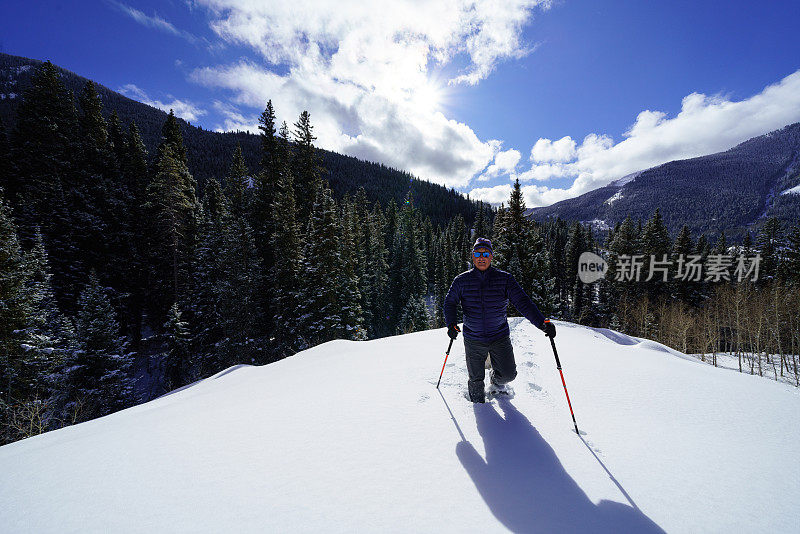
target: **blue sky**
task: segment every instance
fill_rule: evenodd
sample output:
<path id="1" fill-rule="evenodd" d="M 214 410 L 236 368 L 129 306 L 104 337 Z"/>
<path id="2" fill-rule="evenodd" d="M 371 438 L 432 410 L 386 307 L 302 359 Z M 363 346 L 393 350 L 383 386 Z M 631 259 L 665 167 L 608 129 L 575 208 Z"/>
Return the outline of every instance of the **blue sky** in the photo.
<path id="1" fill-rule="evenodd" d="M 268 97 L 272 98 L 280 118 L 291 124 L 302 109 L 309 109 L 322 147 L 395 166 L 495 203 L 506 199 L 512 180 L 520 178 L 529 205 L 544 205 L 588 191 L 631 172 L 672 160 L 725 150 L 743 140 L 800 120 L 800 7 L 796 1 L 772 1 L 762 5 L 737 1 L 632 1 L 544 0 L 384 2 L 374 7 L 350 0 L 284 3 L 267 0 L 210 0 L 143 2 L 105 0 L 93 2 L 17 2 L 4 6 L 0 47 L 3 52 L 51 61 L 136 99 L 169 109 L 207 129 L 253 129 Z"/>

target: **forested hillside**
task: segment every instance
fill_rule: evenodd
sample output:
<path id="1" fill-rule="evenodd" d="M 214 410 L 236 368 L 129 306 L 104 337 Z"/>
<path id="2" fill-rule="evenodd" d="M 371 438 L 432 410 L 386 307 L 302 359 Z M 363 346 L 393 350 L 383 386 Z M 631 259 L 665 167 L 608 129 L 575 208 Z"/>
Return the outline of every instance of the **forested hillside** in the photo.
<path id="1" fill-rule="evenodd" d="M 677 232 L 685 223 L 693 233 L 718 234 L 724 230 L 730 240 L 741 244 L 746 231 L 757 231 L 768 218 L 775 217 L 788 225 L 800 219 L 800 194 L 781 194 L 800 183 L 800 122 L 746 141 L 727 151 L 712 155 L 670 162 L 638 173 L 630 180 L 623 180 L 547 207 L 532 209 L 532 216 L 538 220 L 556 216 L 573 220 L 604 222 L 608 227 L 620 222 L 629 216 L 637 219 L 649 217 L 658 207 L 670 232 Z"/>
<path id="2" fill-rule="evenodd" d="M 456 191 L 416 178 L 405 172 L 322 149 L 316 148 L 322 175 L 329 183 L 335 198 L 341 198 L 346 194 L 354 194 L 362 187 L 369 202 L 380 201 L 383 206 L 392 198 L 399 204 L 403 201 L 410 188 L 419 210 L 437 226 L 442 226 L 454 216 L 460 213 L 468 223 L 474 219 L 477 205 Z M 178 124 L 187 150 L 187 164 L 201 192 L 207 180 L 212 177 L 223 182 L 237 145 L 241 146 L 244 161 L 248 169 L 258 169 L 260 157 L 258 136 L 245 132 L 214 132 L 192 125 L 177 117 Z M 107 121 L 112 111 L 116 111 L 122 126 L 136 121 L 140 136 L 148 153 L 153 154 L 160 142 L 162 125 L 168 116 L 165 112 L 126 97 L 99 84 L 94 85 L 102 104 L 102 114 Z M 30 85 L 35 69 L 42 61 L 4 54 L 0 54 L 0 119 L 7 130 L 13 129 L 21 96 Z M 62 68 L 56 67 L 67 90 L 77 95 L 89 80 Z"/>

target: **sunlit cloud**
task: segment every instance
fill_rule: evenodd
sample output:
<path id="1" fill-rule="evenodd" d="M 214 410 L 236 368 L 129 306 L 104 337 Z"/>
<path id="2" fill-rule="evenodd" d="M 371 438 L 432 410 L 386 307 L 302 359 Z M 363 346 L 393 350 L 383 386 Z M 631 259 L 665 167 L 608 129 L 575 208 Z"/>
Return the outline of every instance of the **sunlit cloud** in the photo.
<path id="1" fill-rule="evenodd" d="M 670 161 L 690 158 L 724 151 L 748 139 L 764 134 L 800 120 L 800 69 L 757 94 L 743 100 L 735 101 L 720 95 L 709 96 L 698 93 L 692 93 L 683 98 L 680 112 L 672 118 L 662 111 L 645 110 L 639 114 L 620 142 L 615 143 L 611 137 L 594 133 L 586 136 L 579 145 L 568 136 L 554 142 L 548 139 L 539 139 L 532 147 L 530 168 L 510 177 L 519 178 L 521 182 L 542 181 L 563 178 L 574 178 L 572 185 L 566 188 L 551 188 L 539 185 L 525 185 L 523 189 L 529 207 L 547 205 L 576 196 L 605 185 L 628 174 L 653 167 Z M 492 188 L 477 188 L 470 192 L 470 197 L 495 202 L 510 187 L 506 184 Z"/>
<path id="2" fill-rule="evenodd" d="M 118 89 L 118 92 L 124 95 L 143 103 L 162 110 L 166 112 L 173 110 L 175 115 L 189 122 L 196 122 L 202 116 L 206 115 L 208 112 L 201 108 L 197 105 L 187 100 L 183 100 L 175 98 L 171 95 L 166 95 L 169 101 L 165 102 L 155 99 L 151 99 L 146 92 L 134 84 L 127 84 Z"/>
<path id="3" fill-rule="evenodd" d="M 534 45 L 522 42 L 522 27 L 532 19 L 535 9 L 549 9 L 549 0 L 510 0 L 505 2 L 462 0 L 431 2 L 398 1 L 366 3 L 359 1 L 286 3 L 277 1 L 196 0 L 195 4 L 208 9 L 211 29 L 228 44 L 248 46 L 259 53 L 260 61 L 242 60 L 234 63 L 196 68 L 189 79 L 206 87 L 227 89 L 242 120 L 224 114 L 219 130 L 252 123 L 271 98 L 280 119 L 292 123 L 301 111 L 308 109 L 321 147 L 407 170 L 422 178 L 453 187 L 465 187 L 494 160 L 498 147 L 490 141 L 481 140 L 468 125 L 449 118 L 445 112 L 455 84 L 474 84 L 489 76 L 498 63 L 529 54 Z"/>

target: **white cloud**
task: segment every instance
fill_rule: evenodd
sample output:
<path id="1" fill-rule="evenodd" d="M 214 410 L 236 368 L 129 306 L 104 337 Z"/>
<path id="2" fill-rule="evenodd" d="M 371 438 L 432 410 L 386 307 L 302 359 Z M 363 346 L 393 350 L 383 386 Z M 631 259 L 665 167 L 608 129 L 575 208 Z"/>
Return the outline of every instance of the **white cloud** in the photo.
<path id="1" fill-rule="evenodd" d="M 259 133 L 258 126 L 258 121 L 257 117 L 248 117 L 242 114 L 235 106 L 216 100 L 213 103 L 213 108 L 224 117 L 223 125 L 216 130 L 221 132 L 241 130 L 253 133 Z"/>
<path id="2" fill-rule="evenodd" d="M 186 31 L 178 29 L 174 25 L 156 14 L 152 16 L 147 15 L 143 12 L 135 8 L 114 0 L 107 0 L 114 6 L 140 24 L 167 33 L 183 38 L 191 43 L 195 43 L 198 41 L 197 37 Z"/>
<path id="3" fill-rule="evenodd" d="M 207 112 L 190 101 L 174 98 L 171 94 L 166 97 L 173 100 L 166 102 L 151 99 L 146 92 L 134 84 L 127 84 L 118 89 L 118 92 L 124 95 L 167 112 L 173 110 L 175 115 L 189 122 L 196 121 Z"/>
<path id="4" fill-rule="evenodd" d="M 566 136 L 554 142 L 549 139 L 541 138 L 535 143 L 531 151 L 530 160 L 537 162 L 565 162 L 574 159 L 576 155 L 576 143 L 570 136 Z"/>
<path id="5" fill-rule="evenodd" d="M 503 204 L 508 205 L 513 186 L 510 184 L 503 184 L 492 187 L 480 188 L 472 189 L 469 193 L 471 199 L 476 200 L 481 200 L 496 205 Z M 548 188 L 543 186 L 529 185 L 523 185 L 521 189 L 527 208 L 542 205 L 543 199 L 543 194 L 547 192 Z"/>
<path id="6" fill-rule="evenodd" d="M 493 164 L 488 167 L 482 176 L 478 177 L 478 181 L 486 181 L 501 174 L 507 174 L 513 172 L 521 158 L 521 154 L 518 150 L 512 149 L 504 151 L 498 151 L 495 155 Z"/>
<path id="7" fill-rule="evenodd" d="M 363 3 L 359 0 L 296 2 L 266 1 L 198 0 L 194 3 L 206 7 L 211 14 L 211 28 L 228 43 L 248 46 L 258 51 L 266 65 L 250 61 L 201 68 L 194 71 L 190 79 L 209 87 L 220 87 L 232 91 L 234 103 L 261 111 L 271 98 L 280 117 L 291 124 L 302 110 L 310 111 L 319 146 L 404 169 L 427 179 L 453 187 L 464 187 L 491 162 L 498 148 L 490 141 L 481 141 L 469 126 L 446 117 L 444 112 L 449 85 L 460 83 L 475 84 L 490 74 L 498 62 L 526 54 L 531 50 L 521 40 L 521 30 L 536 8 L 549 9 L 550 0 L 449 0 L 430 2 L 412 0 Z M 466 66 L 448 80 L 443 73 L 457 63 Z"/>
<path id="8" fill-rule="evenodd" d="M 750 138 L 764 134 L 800 120 L 800 69 L 745 100 L 733 101 L 725 97 L 693 93 L 683 98 L 680 112 L 672 119 L 661 111 L 643 110 L 618 144 L 606 135 L 590 134 L 574 150 L 573 156 L 568 160 L 559 159 L 559 155 L 566 153 L 555 149 L 556 144 L 570 138 L 566 137 L 555 142 L 545 139 L 538 140 L 532 149 L 531 158 L 534 162 L 531 168 L 519 174 L 520 180 L 530 179 L 541 180 L 575 176 L 575 180 L 569 188 L 550 188 L 539 186 L 524 189 L 529 207 L 547 205 L 576 196 L 605 185 L 620 177 L 674 160 L 685 159 L 724 151 Z M 541 161 L 554 162 L 542 166 Z M 481 189 L 479 194 L 490 194 Z"/>

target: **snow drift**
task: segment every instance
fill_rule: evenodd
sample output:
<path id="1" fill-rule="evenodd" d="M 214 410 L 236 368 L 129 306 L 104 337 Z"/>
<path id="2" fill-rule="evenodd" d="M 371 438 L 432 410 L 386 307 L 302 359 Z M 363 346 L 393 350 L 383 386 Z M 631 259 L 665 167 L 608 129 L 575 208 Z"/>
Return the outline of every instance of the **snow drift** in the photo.
<path id="1" fill-rule="evenodd" d="M 791 386 L 708 366 L 658 344 L 611 331 L 558 322 L 557 344 L 581 436 L 574 431 L 548 338 L 523 319 L 510 319 L 519 375 L 512 384 L 516 395 L 475 406 L 465 399 L 466 372 L 461 338 L 454 344 L 439 391 L 435 388 L 448 340 L 443 329 L 365 342 L 333 341 L 264 367 L 238 366 L 147 403 L 92 421 L 0 447 L 0 531 L 7 532 L 461 532 L 465 531 L 564 532 L 796 532 L 797 501 L 800 496 L 799 392 Z"/>

